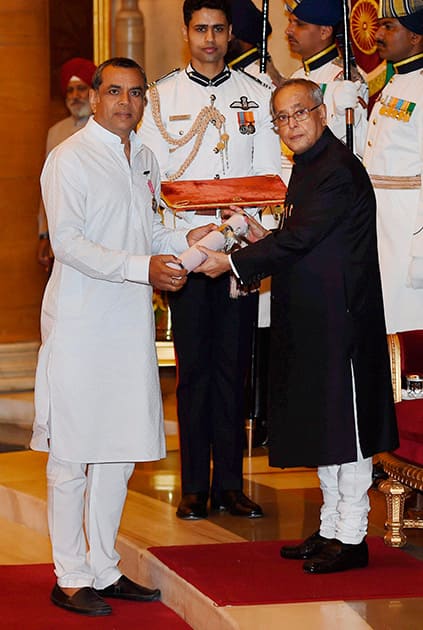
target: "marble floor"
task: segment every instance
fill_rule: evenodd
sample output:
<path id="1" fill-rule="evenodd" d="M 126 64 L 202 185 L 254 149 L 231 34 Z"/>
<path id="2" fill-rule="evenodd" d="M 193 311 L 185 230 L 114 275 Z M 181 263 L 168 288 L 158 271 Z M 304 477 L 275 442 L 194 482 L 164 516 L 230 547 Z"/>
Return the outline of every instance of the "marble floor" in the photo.
<path id="1" fill-rule="evenodd" d="M 222 513 L 214 513 L 205 521 L 185 522 L 176 519 L 175 510 L 180 494 L 178 440 L 177 436 L 173 368 L 161 369 L 161 376 L 166 420 L 168 454 L 166 459 L 156 463 L 138 464 L 129 485 L 129 491 L 120 531 L 120 538 L 128 545 L 141 550 L 153 545 L 196 544 L 250 540 L 300 539 L 315 530 L 318 524 L 320 497 L 316 472 L 309 469 L 292 469 L 284 471 L 268 468 L 265 448 L 255 448 L 252 457 L 244 459 L 244 477 L 245 491 L 264 508 L 265 518 L 253 520 L 238 518 Z M 274 630 L 284 628 L 323 630 L 357 630 L 366 628 L 376 630 L 417 630 L 423 627 L 423 597 L 411 599 L 344 601 L 264 606 L 235 606 L 218 611 L 212 605 L 206 613 L 186 617 L 197 630 L 224 630 L 228 628 L 246 630 Z M 0 561 L 5 564 L 49 562 L 51 558 L 45 521 L 45 483 L 44 478 L 45 454 L 20 451 L 0 454 Z M 371 507 L 369 534 L 383 536 L 385 513 L 384 497 L 375 489 L 370 490 Z M 403 551 L 423 560 L 423 530 L 408 530 L 408 543 Z M 182 596 L 176 592 L 167 598 L 175 602 Z M 207 607 L 207 602 L 198 600 L 192 606 Z M 83 627 L 79 618 L 75 627 Z"/>

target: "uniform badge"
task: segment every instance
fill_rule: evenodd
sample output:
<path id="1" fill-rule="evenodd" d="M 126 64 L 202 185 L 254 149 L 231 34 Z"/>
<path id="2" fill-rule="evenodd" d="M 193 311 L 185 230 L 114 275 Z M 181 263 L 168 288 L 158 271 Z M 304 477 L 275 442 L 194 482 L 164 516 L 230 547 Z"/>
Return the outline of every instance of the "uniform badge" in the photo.
<path id="1" fill-rule="evenodd" d="M 147 183 L 148 187 L 152 196 L 152 209 L 154 213 L 156 213 L 158 209 L 158 204 L 155 196 L 155 192 L 153 184 L 150 178 L 147 181 Z M 148 175 L 148 172 L 143 173 Z"/>
<path id="2" fill-rule="evenodd" d="M 403 122 L 408 123 L 417 104 L 395 97 L 392 96 L 380 99 L 381 107 L 378 114 L 393 118 Z"/>
<path id="3" fill-rule="evenodd" d="M 230 108 L 235 109 L 240 109 L 244 111 L 254 108 L 258 108 L 260 106 L 255 101 L 251 100 L 249 100 L 247 96 L 241 96 L 239 100 L 235 101 L 234 101 L 230 104 Z"/>
<path id="4" fill-rule="evenodd" d="M 255 122 L 254 113 L 250 111 L 245 112 L 237 112 L 238 124 L 240 133 L 244 135 L 246 134 L 251 135 L 249 134 L 254 134 L 256 130 L 255 126 Z"/>

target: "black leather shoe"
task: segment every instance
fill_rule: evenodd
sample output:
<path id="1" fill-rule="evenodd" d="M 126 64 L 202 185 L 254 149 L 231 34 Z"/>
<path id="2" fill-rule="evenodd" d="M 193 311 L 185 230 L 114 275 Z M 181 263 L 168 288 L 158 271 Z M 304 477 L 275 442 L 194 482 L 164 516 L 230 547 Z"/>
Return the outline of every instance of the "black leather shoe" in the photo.
<path id="1" fill-rule="evenodd" d="M 89 587 L 80 588 L 74 595 L 69 596 L 56 584 L 53 589 L 50 598 L 53 604 L 66 610 L 84 615 L 93 616 L 105 616 L 111 614 L 112 609 L 95 590 Z"/>
<path id="2" fill-rule="evenodd" d="M 349 570 L 356 568 L 365 568 L 368 564 L 368 548 L 365 539 L 359 544 L 345 544 L 335 538 L 326 544 L 319 554 L 308 560 L 304 563 L 303 568 L 307 573 L 318 574 L 330 573 Z"/>
<path id="3" fill-rule="evenodd" d="M 208 495 L 205 493 L 193 493 L 191 494 L 184 494 L 178 506 L 176 514 L 178 518 L 185 520 L 197 520 L 207 518 L 208 515 L 207 510 L 207 505 Z"/>
<path id="4" fill-rule="evenodd" d="M 250 518 L 259 518 L 263 517 L 263 512 L 261 507 L 250 499 L 240 490 L 227 490 L 221 492 L 219 496 L 212 497 L 211 505 L 212 509 L 223 511 L 228 511 L 235 516 L 242 516 Z"/>
<path id="5" fill-rule="evenodd" d="M 158 600 L 161 594 L 159 589 L 150 589 L 134 582 L 127 577 L 122 575 L 117 582 L 103 589 L 95 590 L 101 597 L 122 599 L 127 600 L 147 602 Z"/>
<path id="6" fill-rule="evenodd" d="M 320 535 L 319 531 L 317 531 L 304 540 L 301 544 L 294 546 L 285 546 L 281 547 L 280 552 L 281 557 L 288 559 L 308 559 L 318 554 L 331 539 L 325 538 Z"/>

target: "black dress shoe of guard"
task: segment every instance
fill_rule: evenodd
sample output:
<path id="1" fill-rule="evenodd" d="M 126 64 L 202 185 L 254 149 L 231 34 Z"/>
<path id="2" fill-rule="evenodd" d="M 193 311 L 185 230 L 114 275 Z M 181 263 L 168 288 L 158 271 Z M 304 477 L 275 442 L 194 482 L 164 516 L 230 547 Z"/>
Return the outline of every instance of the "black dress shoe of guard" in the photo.
<path id="1" fill-rule="evenodd" d="M 349 570 L 357 568 L 365 568 L 368 564 L 368 548 L 365 540 L 358 544 L 346 544 L 336 539 L 332 539 L 322 550 L 319 554 L 308 560 L 304 563 L 303 568 L 305 572 L 315 574 L 323 574 Z"/>
<path id="2" fill-rule="evenodd" d="M 101 597 L 122 599 L 135 601 L 150 602 L 160 599 L 161 593 L 159 589 L 150 589 L 134 582 L 127 577 L 122 575 L 117 582 L 103 589 L 95 590 Z"/>
<path id="3" fill-rule="evenodd" d="M 211 504 L 212 509 L 223 511 L 228 511 L 235 516 L 242 516 L 250 518 L 259 518 L 263 517 L 263 512 L 261 507 L 250 499 L 240 490 L 227 490 L 221 492 L 219 496 L 212 497 Z"/>
<path id="4" fill-rule="evenodd" d="M 308 559 L 318 554 L 331 539 L 325 538 L 320 535 L 319 531 L 316 531 L 297 546 L 290 546 L 286 545 L 281 547 L 280 552 L 281 557 L 288 559 Z"/>
<path id="5" fill-rule="evenodd" d="M 53 604 L 59 607 L 82 615 L 93 616 L 105 616 L 111 614 L 112 609 L 92 587 L 82 587 L 72 596 L 67 595 L 56 583 L 53 589 L 50 598 Z"/>
<path id="6" fill-rule="evenodd" d="M 176 514 L 178 518 L 185 520 L 195 520 L 204 519 L 208 517 L 207 508 L 207 503 L 208 497 L 207 493 L 192 493 L 190 494 L 184 494 L 178 506 Z"/>

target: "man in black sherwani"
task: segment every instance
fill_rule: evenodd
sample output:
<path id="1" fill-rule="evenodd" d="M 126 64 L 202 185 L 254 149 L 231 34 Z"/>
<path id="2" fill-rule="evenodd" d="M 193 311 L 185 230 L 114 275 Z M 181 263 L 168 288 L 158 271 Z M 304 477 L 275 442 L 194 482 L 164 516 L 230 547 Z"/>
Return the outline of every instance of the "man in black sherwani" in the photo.
<path id="1" fill-rule="evenodd" d="M 366 537 L 369 507 L 368 490 L 372 483 L 372 456 L 376 453 L 397 448 L 398 439 L 391 383 L 377 251 L 375 201 L 372 185 L 362 164 L 344 144 L 328 130 L 322 92 L 314 82 L 293 78 L 275 91 L 272 101 L 275 125 L 281 138 L 294 153 L 295 164 L 289 184 L 280 229 L 269 232 L 250 221 L 249 241 L 255 243 L 228 255 L 207 250 L 208 258 L 198 270 L 214 277 L 231 267 L 244 284 L 272 275 L 272 291 L 269 420 L 269 456 L 271 465 L 280 467 L 317 466 L 323 498 L 320 529 L 298 546 L 281 548 L 282 558 L 305 559 L 304 570 L 310 573 L 326 573 L 367 566 L 368 560 Z"/>

